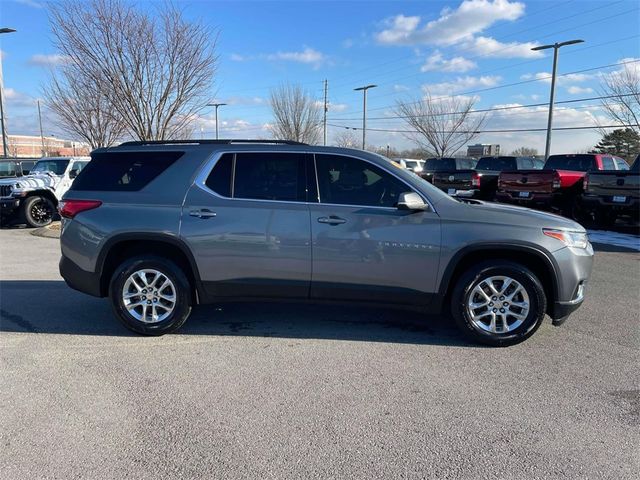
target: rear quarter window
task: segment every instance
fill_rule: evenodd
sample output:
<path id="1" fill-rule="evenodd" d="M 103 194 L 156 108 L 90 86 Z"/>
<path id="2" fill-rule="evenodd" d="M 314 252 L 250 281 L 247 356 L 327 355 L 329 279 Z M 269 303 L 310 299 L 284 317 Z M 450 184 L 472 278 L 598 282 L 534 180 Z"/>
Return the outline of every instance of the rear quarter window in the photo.
<path id="1" fill-rule="evenodd" d="M 142 189 L 174 163 L 178 159 L 183 156 L 185 152 L 102 152 L 92 154 L 92 161 L 86 165 L 72 184 L 71 190 L 78 191 L 137 191 Z"/>

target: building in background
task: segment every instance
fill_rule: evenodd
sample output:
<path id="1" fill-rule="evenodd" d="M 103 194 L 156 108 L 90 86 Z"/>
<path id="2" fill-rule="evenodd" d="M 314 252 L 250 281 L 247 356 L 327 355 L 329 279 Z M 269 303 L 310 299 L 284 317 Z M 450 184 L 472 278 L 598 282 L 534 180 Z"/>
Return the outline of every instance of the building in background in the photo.
<path id="1" fill-rule="evenodd" d="M 87 156 L 90 152 L 90 146 L 86 143 L 62 139 L 51 136 L 44 137 L 28 135 L 8 135 L 8 153 L 10 157 L 25 158 L 30 158 L 46 156 Z M 0 155 L 2 150 L 2 141 L 0 138 Z"/>
<path id="2" fill-rule="evenodd" d="M 476 144 L 474 145 L 468 145 L 467 150 L 467 156 L 477 158 L 485 156 L 496 156 L 500 155 L 500 144 Z"/>

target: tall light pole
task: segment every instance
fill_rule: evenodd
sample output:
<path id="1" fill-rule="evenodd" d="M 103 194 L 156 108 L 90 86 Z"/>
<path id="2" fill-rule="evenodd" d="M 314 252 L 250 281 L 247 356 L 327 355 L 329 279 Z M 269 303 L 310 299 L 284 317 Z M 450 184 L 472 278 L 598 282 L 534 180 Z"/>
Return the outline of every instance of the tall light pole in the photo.
<path id="1" fill-rule="evenodd" d="M 365 150 L 366 142 L 366 114 L 367 92 L 368 89 L 377 87 L 377 85 L 372 84 L 361 87 L 355 88 L 354 91 L 363 91 L 363 115 L 362 138 L 362 149 Z"/>
<path id="2" fill-rule="evenodd" d="M 211 103 L 206 105 L 215 107 L 215 128 L 216 140 L 218 140 L 218 108 L 221 106 L 228 105 L 225 103 Z"/>
<path id="3" fill-rule="evenodd" d="M 42 155 L 44 158 L 45 154 L 45 147 L 43 131 L 42 122 L 42 117 L 41 112 L 40 101 L 38 98 L 37 102 L 38 114 L 40 131 L 42 150 Z"/>
<path id="4" fill-rule="evenodd" d="M 532 48 L 531 50 L 536 51 L 544 50 L 552 48 L 554 49 L 553 65 L 550 96 L 548 120 L 545 153 L 545 161 L 549 156 L 550 152 L 552 128 L 553 112 L 554 107 L 555 87 L 557 67 L 558 53 L 559 49 L 564 46 L 576 44 L 585 42 L 584 40 L 578 39 L 547 45 L 540 46 Z"/>
<path id="5" fill-rule="evenodd" d="M 8 157 L 8 139 L 6 131 L 5 121 L 4 104 L 4 90 L 2 69 L 1 54 L 0 56 L 0 122 L 2 139 L 3 147 L 3 155 L 5 158 Z M 6 28 L 0 28 L 0 34 L 11 33 L 16 32 L 16 29 Z"/>

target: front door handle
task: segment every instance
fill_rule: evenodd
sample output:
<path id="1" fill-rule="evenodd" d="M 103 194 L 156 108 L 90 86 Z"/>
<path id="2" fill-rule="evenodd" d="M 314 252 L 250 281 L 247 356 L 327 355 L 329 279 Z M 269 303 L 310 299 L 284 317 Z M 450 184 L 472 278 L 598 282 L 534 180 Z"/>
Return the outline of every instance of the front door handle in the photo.
<path id="1" fill-rule="evenodd" d="M 189 215 L 193 217 L 201 218 L 205 219 L 207 218 L 211 218 L 216 216 L 216 213 L 210 210 L 206 209 L 202 209 L 200 210 L 193 210 L 189 212 Z"/>
<path id="2" fill-rule="evenodd" d="M 332 215 L 328 217 L 320 217 L 316 220 L 320 223 L 322 223 L 332 225 L 337 225 L 346 223 L 346 220 L 337 216 Z"/>

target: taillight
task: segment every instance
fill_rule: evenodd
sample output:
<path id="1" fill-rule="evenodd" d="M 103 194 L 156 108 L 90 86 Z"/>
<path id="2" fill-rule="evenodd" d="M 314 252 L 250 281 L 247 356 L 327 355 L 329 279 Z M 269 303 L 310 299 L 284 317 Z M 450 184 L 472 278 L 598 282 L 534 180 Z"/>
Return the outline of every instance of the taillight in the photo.
<path id="1" fill-rule="evenodd" d="M 554 174 L 552 186 L 553 189 L 557 189 L 561 188 L 561 184 L 560 175 L 556 172 L 554 172 Z"/>
<path id="2" fill-rule="evenodd" d="M 73 218 L 78 214 L 84 211 L 94 209 L 99 207 L 102 203 L 101 201 L 93 200 L 82 200 L 68 199 L 60 202 L 59 207 L 59 212 L 61 216 L 69 219 Z"/>
<path id="3" fill-rule="evenodd" d="M 471 182 L 472 186 L 476 187 L 480 187 L 481 181 L 481 175 L 474 171 Z"/>
<path id="4" fill-rule="evenodd" d="M 590 175 L 586 174 L 583 180 L 583 191 L 587 192 L 589 181 L 589 176 Z"/>

